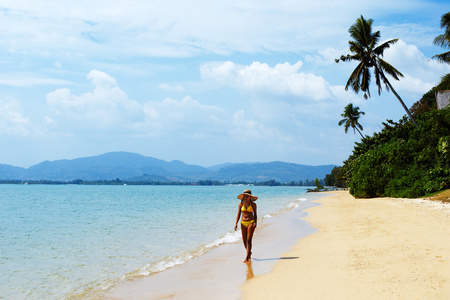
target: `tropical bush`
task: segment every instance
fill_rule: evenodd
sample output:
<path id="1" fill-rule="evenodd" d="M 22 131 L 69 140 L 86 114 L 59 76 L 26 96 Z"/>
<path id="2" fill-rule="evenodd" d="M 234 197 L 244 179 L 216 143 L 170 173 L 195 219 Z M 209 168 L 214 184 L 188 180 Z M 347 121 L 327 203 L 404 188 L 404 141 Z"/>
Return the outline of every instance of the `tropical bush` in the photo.
<path id="1" fill-rule="evenodd" d="M 350 189 L 350 193 L 356 197 L 361 198 L 384 196 L 412 198 L 450 188 L 450 108 L 439 110 L 434 110 L 417 115 L 417 128 L 405 118 L 397 122 L 388 120 L 381 132 L 375 134 L 371 137 L 367 136 L 357 143 L 352 154 L 344 163 L 342 170 L 343 175 Z"/>
<path id="2" fill-rule="evenodd" d="M 345 180 L 344 181 L 342 170 L 343 172 L 343 168 L 339 166 L 335 166 L 332 170 L 330 174 L 327 174 L 324 180 L 325 185 L 329 186 L 333 186 L 343 188 L 347 187 Z"/>

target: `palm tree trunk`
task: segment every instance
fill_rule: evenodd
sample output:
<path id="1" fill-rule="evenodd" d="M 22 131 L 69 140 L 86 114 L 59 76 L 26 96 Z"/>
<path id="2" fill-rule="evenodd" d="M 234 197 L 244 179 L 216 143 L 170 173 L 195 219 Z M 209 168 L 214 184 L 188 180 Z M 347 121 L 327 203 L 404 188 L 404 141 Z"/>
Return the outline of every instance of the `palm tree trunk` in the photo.
<path id="1" fill-rule="evenodd" d="M 397 98 L 407 113 L 409 117 L 414 124 L 417 129 L 418 127 L 418 125 L 407 107 L 401 98 L 394 89 L 390 83 L 385 76 L 383 72 L 380 72 L 380 73 L 383 78 L 384 82 L 388 85 L 390 89 Z"/>
<path id="2" fill-rule="evenodd" d="M 358 131 L 362 138 L 364 138 L 364 137 L 358 128 L 355 127 L 356 130 Z"/>

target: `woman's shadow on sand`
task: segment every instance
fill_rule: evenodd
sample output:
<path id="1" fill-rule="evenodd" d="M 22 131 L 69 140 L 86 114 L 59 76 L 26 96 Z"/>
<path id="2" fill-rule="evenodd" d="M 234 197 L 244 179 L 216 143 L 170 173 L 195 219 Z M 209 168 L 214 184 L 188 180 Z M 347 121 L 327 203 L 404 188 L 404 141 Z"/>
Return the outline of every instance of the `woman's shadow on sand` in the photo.
<path id="1" fill-rule="evenodd" d="M 253 260 L 246 263 L 247 267 L 247 280 L 253 278 L 254 276 L 252 261 L 254 262 L 258 262 L 271 261 L 286 260 L 297 259 L 300 257 L 280 257 L 276 258 L 266 258 L 262 259 L 254 258 L 251 259 Z"/>
<path id="2" fill-rule="evenodd" d="M 265 261 L 280 260 L 297 259 L 299 259 L 299 257 L 280 257 L 276 258 L 252 258 L 252 261 Z"/>

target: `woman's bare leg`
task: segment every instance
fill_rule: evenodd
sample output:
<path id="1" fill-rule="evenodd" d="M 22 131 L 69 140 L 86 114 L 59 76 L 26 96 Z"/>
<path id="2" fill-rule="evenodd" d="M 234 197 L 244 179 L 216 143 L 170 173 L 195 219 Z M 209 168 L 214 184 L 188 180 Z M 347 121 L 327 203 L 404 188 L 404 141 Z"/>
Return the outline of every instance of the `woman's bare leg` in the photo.
<path id="1" fill-rule="evenodd" d="M 252 225 L 251 223 L 247 229 L 246 227 L 247 231 L 247 235 L 246 233 L 247 238 L 246 243 L 247 255 L 245 261 L 244 259 L 244 263 L 247 262 L 249 262 L 251 259 L 252 251 L 251 253 L 252 247 L 252 239 L 256 226 L 253 222 Z"/>
<path id="2" fill-rule="evenodd" d="M 246 226 L 245 228 L 245 226 L 241 224 L 241 228 L 242 238 L 245 249 L 247 249 L 247 236 L 248 230 Z"/>

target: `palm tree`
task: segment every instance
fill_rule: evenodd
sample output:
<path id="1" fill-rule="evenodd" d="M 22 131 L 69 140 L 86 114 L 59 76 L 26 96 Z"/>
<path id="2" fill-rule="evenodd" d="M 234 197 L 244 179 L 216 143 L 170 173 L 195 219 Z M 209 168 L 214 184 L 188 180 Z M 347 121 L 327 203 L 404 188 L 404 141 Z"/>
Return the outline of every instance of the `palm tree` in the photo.
<path id="1" fill-rule="evenodd" d="M 344 113 L 340 115 L 345 118 L 338 122 L 339 127 L 340 126 L 344 124 L 345 129 L 345 133 L 347 133 L 349 127 L 352 127 L 355 134 L 355 129 L 358 131 L 362 138 L 363 138 L 363 136 L 360 130 L 364 130 L 361 124 L 359 124 L 358 120 L 360 116 L 365 114 L 365 113 L 361 111 L 360 113 L 359 108 L 360 107 L 353 107 L 353 106 L 352 102 L 345 107 L 344 112 Z"/>
<path id="2" fill-rule="evenodd" d="M 433 43 L 438 46 L 446 48 L 450 48 L 450 12 L 449 12 L 441 16 L 441 28 L 445 28 L 445 33 L 438 36 L 434 39 Z M 443 62 L 450 63 L 450 51 L 448 51 L 441 54 L 436 55 L 431 58 L 434 58 L 438 60 L 438 61 Z"/>
<path id="3" fill-rule="evenodd" d="M 372 32 L 373 19 L 365 20 L 362 15 L 349 29 L 349 33 L 353 40 L 349 41 L 349 49 L 351 53 L 346 56 L 342 55 L 340 58 L 335 60 L 338 64 L 339 61 L 358 61 L 359 63 L 348 79 L 345 89 L 346 91 L 350 87 L 357 93 L 360 91 L 364 92 L 364 99 L 371 97 L 369 87 L 371 79 L 370 68 L 374 69 L 376 84 L 378 87 L 378 93 L 381 94 L 382 87 L 381 86 L 383 81 L 387 91 L 391 90 L 401 104 L 416 127 L 418 126 L 411 113 L 386 77 L 385 73 L 391 75 L 395 80 L 399 80 L 399 77 L 403 77 L 403 74 L 386 61 L 381 58 L 385 50 L 398 41 L 398 39 L 389 40 L 380 45 L 377 45 L 380 38 L 380 31 Z"/>
<path id="4" fill-rule="evenodd" d="M 446 48 L 450 48 L 450 12 L 449 12 L 441 16 L 441 28 L 445 28 L 445 32 L 434 39 L 433 44 Z M 438 90 L 445 90 L 450 88 L 450 74 L 445 74 L 441 79 L 441 81 L 437 87 Z M 432 57 L 438 60 L 439 62 L 448 63 L 450 64 L 450 50 L 441 54 L 436 55 Z"/>

